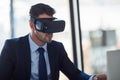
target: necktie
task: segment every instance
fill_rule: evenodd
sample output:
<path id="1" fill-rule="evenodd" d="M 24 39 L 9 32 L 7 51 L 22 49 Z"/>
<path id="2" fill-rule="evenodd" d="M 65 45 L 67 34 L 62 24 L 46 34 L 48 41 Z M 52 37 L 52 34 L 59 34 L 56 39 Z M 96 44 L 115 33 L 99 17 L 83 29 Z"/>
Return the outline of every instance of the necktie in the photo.
<path id="1" fill-rule="evenodd" d="M 39 80 L 47 80 L 47 73 L 46 64 L 44 56 L 44 49 L 42 48 L 38 48 L 39 56 Z"/>

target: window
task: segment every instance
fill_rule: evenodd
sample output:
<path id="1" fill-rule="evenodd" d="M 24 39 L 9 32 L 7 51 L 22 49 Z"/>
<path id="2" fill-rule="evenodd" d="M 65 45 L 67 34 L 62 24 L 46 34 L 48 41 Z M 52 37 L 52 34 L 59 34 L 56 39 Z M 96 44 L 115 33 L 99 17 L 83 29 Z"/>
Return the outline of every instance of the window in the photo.
<path id="1" fill-rule="evenodd" d="M 119 24 L 120 18 L 120 1 L 118 0 L 81 0 L 79 1 L 80 5 L 80 17 L 81 21 L 82 37 L 82 42 L 84 58 L 84 66 L 85 72 L 92 74 L 102 73 L 106 73 L 107 72 L 106 57 L 106 53 L 108 50 L 119 49 L 120 49 L 120 34 L 119 36 L 120 28 L 120 22 Z"/>
<path id="2" fill-rule="evenodd" d="M 0 46 L 1 44 L 0 49 L 1 50 L 4 44 L 4 42 L 6 38 L 10 38 L 11 37 L 10 33 L 11 35 L 10 28 L 10 20 L 9 13 L 10 9 L 9 4 L 10 4 L 10 0 L 5 0 L 1 2 L 0 5 L 0 11 L 1 9 L 0 16 L 0 38 L 1 36 L 0 41 Z"/>

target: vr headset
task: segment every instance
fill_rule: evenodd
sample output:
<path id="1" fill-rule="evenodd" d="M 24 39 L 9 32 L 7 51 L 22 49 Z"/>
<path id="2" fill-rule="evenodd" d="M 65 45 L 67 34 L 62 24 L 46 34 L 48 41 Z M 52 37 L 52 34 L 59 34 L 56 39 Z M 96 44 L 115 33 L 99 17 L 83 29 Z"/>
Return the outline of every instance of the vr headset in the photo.
<path id="1" fill-rule="evenodd" d="M 64 20 L 60 20 L 56 18 L 40 18 L 34 19 L 36 18 L 31 17 L 31 19 L 35 25 L 36 30 L 41 31 L 39 32 L 50 33 L 55 33 L 64 31 L 65 27 L 65 21 Z"/>

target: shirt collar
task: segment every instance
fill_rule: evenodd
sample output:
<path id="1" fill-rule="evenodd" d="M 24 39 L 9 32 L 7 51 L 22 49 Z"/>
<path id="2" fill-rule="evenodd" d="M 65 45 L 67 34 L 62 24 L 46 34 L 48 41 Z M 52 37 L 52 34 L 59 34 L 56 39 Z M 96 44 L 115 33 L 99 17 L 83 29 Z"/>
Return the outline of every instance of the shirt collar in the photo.
<path id="1" fill-rule="evenodd" d="M 47 43 L 42 46 L 38 46 L 32 39 L 30 35 L 29 36 L 29 41 L 30 47 L 32 54 L 34 52 L 40 47 L 44 48 L 45 51 L 47 51 Z"/>

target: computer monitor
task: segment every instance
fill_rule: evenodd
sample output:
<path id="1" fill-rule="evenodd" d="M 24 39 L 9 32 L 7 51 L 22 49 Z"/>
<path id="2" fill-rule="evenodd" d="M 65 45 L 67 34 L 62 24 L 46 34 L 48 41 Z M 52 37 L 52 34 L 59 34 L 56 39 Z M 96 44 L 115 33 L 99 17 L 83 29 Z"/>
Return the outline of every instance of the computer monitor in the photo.
<path id="1" fill-rule="evenodd" d="M 120 80 L 120 50 L 110 50 L 112 51 L 107 51 L 107 68 L 108 80 Z"/>

